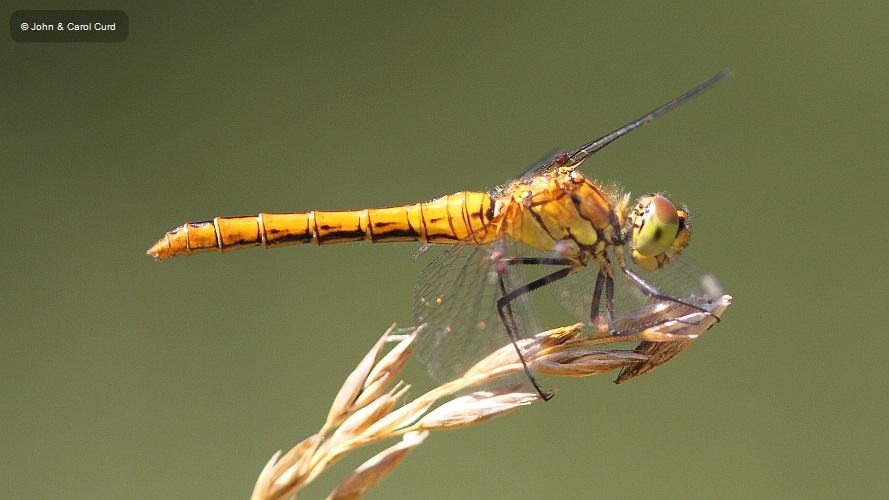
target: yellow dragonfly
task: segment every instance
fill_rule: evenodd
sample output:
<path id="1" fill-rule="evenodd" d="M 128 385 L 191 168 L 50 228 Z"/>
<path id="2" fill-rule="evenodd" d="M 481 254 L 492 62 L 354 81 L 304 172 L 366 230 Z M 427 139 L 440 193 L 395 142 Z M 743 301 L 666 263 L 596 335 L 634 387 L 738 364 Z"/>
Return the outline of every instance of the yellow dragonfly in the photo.
<path id="1" fill-rule="evenodd" d="M 679 258 L 691 235 L 688 212 L 657 193 L 642 196 L 634 205 L 618 187 L 593 181 L 576 169 L 583 161 L 609 144 L 726 78 L 731 73 L 726 70 L 643 116 L 572 151 L 551 155 L 518 178 L 487 192 L 463 191 L 416 204 L 363 210 L 267 213 L 187 223 L 167 233 L 147 252 L 158 260 L 208 251 L 227 251 L 256 246 L 275 247 L 311 243 L 319 245 L 360 241 L 381 242 L 418 242 L 451 245 L 421 273 L 414 291 L 415 325 L 426 324 L 418 343 L 418 356 L 434 378 L 444 382 L 459 375 L 510 338 L 531 382 L 544 399 L 550 397 L 538 385 L 517 341 L 539 332 L 529 298 L 531 292 L 551 284 L 567 308 L 584 319 L 605 326 L 614 335 L 633 333 L 615 328 L 616 320 L 655 302 L 669 302 L 708 312 L 693 303 L 719 294 L 705 285 L 710 276 Z M 525 270 L 556 269 L 536 272 L 540 277 L 525 279 Z M 624 278 L 615 280 L 615 265 Z"/>

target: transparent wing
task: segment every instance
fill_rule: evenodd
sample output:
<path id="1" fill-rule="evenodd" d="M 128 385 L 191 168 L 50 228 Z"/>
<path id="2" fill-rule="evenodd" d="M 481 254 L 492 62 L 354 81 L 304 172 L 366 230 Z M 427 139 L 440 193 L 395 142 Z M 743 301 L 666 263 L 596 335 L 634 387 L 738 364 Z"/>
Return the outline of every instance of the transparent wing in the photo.
<path id="1" fill-rule="evenodd" d="M 544 173 L 551 170 L 559 164 L 560 155 L 566 154 L 560 149 L 553 149 L 544 155 L 533 165 L 526 170 L 519 178 L 525 178 Z"/>
<path id="2" fill-rule="evenodd" d="M 732 70 L 724 70 L 709 79 L 683 94 L 629 123 L 564 155 L 556 155 L 549 159 L 542 160 L 525 175 L 544 173 L 562 165 L 575 166 L 605 147 L 615 140 L 644 125 L 714 85 L 732 74 Z"/>
<path id="3" fill-rule="evenodd" d="M 507 293 L 525 284 L 522 266 L 504 266 L 499 256 L 517 256 L 521 254 L 523 244 L 506 239 L 482 246 L 476 245 L 469 239 L 448 248 L 426 267 L 419 278 L 414 291 L 414 316 L 416 325 L 426 324 L 418 340 L 417 355 L 431 376 L 438 381 L 449 381 L 462 375 L 469 368 L 489 354 L 508 343 L 510 339 L 498 313 L 497 301 L 503 294 L 500 283 L 501 276 Z M 522 338 L 538 333 L 536 319 L 527 294 L 511 302 L 511 312 Z"/>

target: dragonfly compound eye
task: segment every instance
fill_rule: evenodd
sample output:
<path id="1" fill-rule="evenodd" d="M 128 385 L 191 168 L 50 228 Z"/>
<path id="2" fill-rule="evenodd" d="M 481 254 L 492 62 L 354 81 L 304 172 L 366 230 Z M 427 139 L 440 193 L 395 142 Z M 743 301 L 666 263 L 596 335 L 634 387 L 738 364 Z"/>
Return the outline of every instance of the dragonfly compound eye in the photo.
<path id="1" fill-rule="evenodd" d="M 690 236 L 690 231 L 686 223 L 687 215 L 683 210 L 677 209 L 666 197 L 659 195 L 649 195 L 642 199 L 631 214 L 632 229 L 633 259 L 640 266 L 648 270 L 653 270 L 663 267 L 674 257 L 679 254 L 686 245 Z"/>

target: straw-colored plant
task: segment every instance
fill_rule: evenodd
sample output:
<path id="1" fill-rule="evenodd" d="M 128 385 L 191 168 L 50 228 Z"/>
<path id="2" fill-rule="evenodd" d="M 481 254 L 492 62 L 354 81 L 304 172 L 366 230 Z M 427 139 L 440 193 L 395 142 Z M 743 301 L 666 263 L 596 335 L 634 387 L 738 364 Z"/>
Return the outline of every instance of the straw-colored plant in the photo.
<path id="1" fill-rule="evenodd" d="M 346 454 L 364 446 L 400 436 L 399 442 L 368 460 L 343 481 L 328 497 L 332 499 L 359 499 L 388 475 L 409 452 L 426 438 L 430 431 L 450 429 L 476 424 L 507 413 L 541 398 L 537 392 L 525 390 L 528 383 L 514 384 L 523 369 L 512 344 L 508 343 L 469 369 L 462 377 L 442 385 L 412 400 L 407 400 L 409 385 L 395 379 L 412 354 L 417 336 L 422 334 L 422 326 L 409 335 L 394 335 L 388 330 L 349 376 L 337 395 L 321 430 L 295 446 L 285 454 L 275 453 L 257 479 L 252 498 L 256 500 L 291 498 L 322 472 Z M 726 295 L 715 301 L 687 299 L 708 313 L 676 303 L 662 303 L 638 310 L 633 315 L 620 319 L 616 326 L 621 331 L 635 332 L 618 337 L 610 335 L 603 326 L 591 334 L 583 335 L 585 327 L 581 324 L 551 330 L 520 342 L 530 368 L 537 374 L 570 377 L 596 375 L 619 369 L 618 383 L 648 372 L 676 355 L 713 324 L 731 302 L 731 297 Z M 616 342 L 641 342 L 634 349 L 593 349 Z M 380 359 L 385 344 L 393 340 L 398 342 Z"/>

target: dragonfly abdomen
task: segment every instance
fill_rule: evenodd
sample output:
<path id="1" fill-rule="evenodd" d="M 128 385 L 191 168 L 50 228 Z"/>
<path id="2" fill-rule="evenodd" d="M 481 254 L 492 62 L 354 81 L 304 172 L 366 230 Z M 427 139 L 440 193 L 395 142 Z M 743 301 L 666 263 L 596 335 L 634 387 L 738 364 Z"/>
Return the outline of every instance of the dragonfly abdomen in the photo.
<path id="1" fill-rule="evenodd" d="M 220 217 L 207 221 L 188 223 L 169 232 L 147 252 L 160 260 L 175 256 L 210 251 L 227 251 L 256 246 L 275 247 L 309 243 L 328 244 L 359 241 L 388 242 L 421 241 L 431 243 L 455 243 L 473 235 L 474 242 L 480 244 L 488 242 L 492 237 L 485 228 L 493 218 L 493 202 L 487 193 L 464 191 L 422 203 L 394 207 L 348 211 L 316 211 L 297 213 L 262 213 L 258 215 L 233 217 Z"/>

